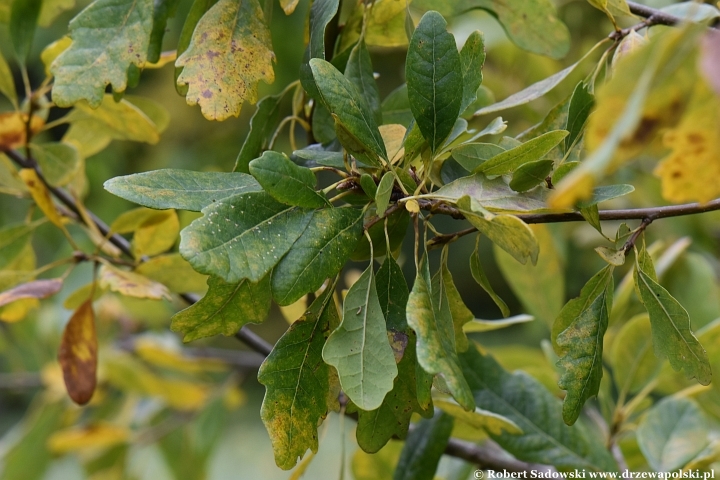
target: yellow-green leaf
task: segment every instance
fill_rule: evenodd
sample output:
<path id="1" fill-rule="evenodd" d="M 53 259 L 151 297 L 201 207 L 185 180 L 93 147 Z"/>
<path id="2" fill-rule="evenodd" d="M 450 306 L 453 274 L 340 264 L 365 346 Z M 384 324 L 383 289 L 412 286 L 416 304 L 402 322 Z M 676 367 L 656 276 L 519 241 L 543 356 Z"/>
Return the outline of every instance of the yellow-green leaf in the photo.
<path id="1" fill-rule="evenodd" d="M 128 69 L 131 65 L 142 67 L 146 60 L 149 41 L 153 23 L 153 0 L 96 0 L 71 21 L 69 27 L 73 43 L 52 64 L 51 71 L 55 77 L 52 99 L 58 106 L 67 107 L 85 99 L 92 108 L 97 108 L 102 103 L 106 86 L 110 84 L 115 92 L 122 92 L 126 90 L 128 82 Z"/>
<path id="2" fill-rule="evenodd" d="M 257 0 L 219 0 L 198 22 L 188 49 L 176 60 L 176 66 L 184 68 L 177 80 L 178 85 L 188 84 L 186 99 L 189 105 L 200 105 L 203 115 L 209 120 L 224 120 L 232 116 L 238 116 L 243 102 L 247 100 L 251 103 L 257 102 L 257 83 L 261 80 L 271 84 L 275 78 L 272 62 L 275 57 L 272 48 L 270 33 L 265 23 L 263 12 Z"/>

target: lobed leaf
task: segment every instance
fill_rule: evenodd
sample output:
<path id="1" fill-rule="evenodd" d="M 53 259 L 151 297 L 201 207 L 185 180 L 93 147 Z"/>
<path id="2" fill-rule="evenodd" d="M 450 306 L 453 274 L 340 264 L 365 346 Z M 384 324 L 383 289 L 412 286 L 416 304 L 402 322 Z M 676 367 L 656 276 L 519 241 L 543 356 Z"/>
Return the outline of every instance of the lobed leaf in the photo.
<path id="1" fill-rule="evenodd" d="M 290 305 L 307 293 L 316 291 L 326 279 L 337 274 L 351 255 L 362 235 L 362 211 L 350 208 L 332 208 L 315 211 L 307 227 L 272 272 L 272 285 L 273 297 L 279 305 Z"/>
<path id="2" fill-rule="evenodd" d="M 412 415 L 416 412 L 426 417 L 434 412 L 429 408 L 422 408 L 418 402 L 416 368 L 417 364 L 416 349 L 416 335 L 408 326 L 406 316 L 406 308 L 409 292 L 402 271 L 391 255 L 387 256 L 377 273 L 378 300 L 386 320 L 388 334 L 392 339 L 396 359 L 401 357 L 397 364 L 398 374 L 394 381 L 393 388 L 385 397 L 379 408 L 370 411 L 358 410 L 358 419 L 356 435 L 359 446 L 368 453 L 375 453 L 385 446 L 390 439 L 396 437 L 402 440 L 406 437 Z"/>
<path id="3" fill-rule="evenodd" d="M 330 325 L 338 316 L 333 297 L 335 289 L 332 284 L 313 303 L 301 318 L 291 325 L 287 332 L 283 335 L 260 367 L 257 380 L 267 388 L 259 414 L 270 436 L 275 454 L 275 463 L 284 470 L 292 469 L 309 448 L 313 453 L 318 451 L 318 426 L 328 413 L 329 405 L 327 401 L 330 388 L 329 381 L 329 368 L 322 360 L 322 349 L 330 330 Z"/>
<path id="4" fill-rule="evenodd" d="M 394 355 L 386 333 L 385 319 L 379 301 L 372 264 L 371 264 L 349 290 L 344 301 L 342 322 L 327 340 L 322 354 L 324 361 L 337 369 L 342 388 L 349 398 L 362 410 L 373 410 L 380 407 L 386 395 L 393 387 L 393 381 L 398 373 Z"/>
<path id="5" fill-rule="evenodd" d="M 175 66 L 184 68 L 177 79 L 177 84 L 188 84 L 186 99 L 189 106 L 199 104 L 203 115 L 210 120 L 224 120 L 232 116 L 238 116 L 243 102 L 255 103 L 257 99 L 257 85 L 261 79 L 267 83 L 273 83 L 275 76 L 272 64 L 275 58 L 269 30 L 265 23 L 263 12 L 257 0 L 220 0 L 205 13 L 196 26 L 187 50 L 178 57 Z"/>
<path id="6" fill-rule="evenodd" d="M 453 320 L 446 293 L 443 289 L 435 288 L 430 278 L 428 260 L 424 258 L 410 294 L 407 306 L 407 324 L 417 333 L 417 350 L 418 362 L 424 371 L 432 375 L 439 375 L 445 380 L 451 393 L 461 406 L 467 410 L 474 410 L 475 404 L 472 395 L 458 363 L 458 355 L 456 350 Z"/>
<path id="7" fill-rule="evenodd" d="M 688 378 L 696 378 L 700 384 L 706 385 L 710 383 L 712 374 L 710 364 L 705 350 L 700 344 L 690 329 L 690 318 L 686 311 L 669 292 L 658 283 L 655 277 L 655 270 L 649 255 L 645 255 L 643 264 L 637 259 L 634 274 L 634 281 L 641 300 L 649 315 L 652 328 L 652 336 L 655 353 L 659 358 L 666 357 L 675 371 L 684 371 Z"/>
<path id="8" fill-rule="evenodd" d="M 53 102 L 60 107 L 69 107 L 85 99 L 92 108 L 97 108 L 102 103 L 106 86 L 111 85 L 114 92 L 124 92 L 128 84 L 128 68 L 133 65 L 141 68 L 147 59 L 147 52 L 153 21 L 153 0 L 96 0 L 70 22 L 69 27 L 73 41 L 69 48 L 57 57 L 51 66 L 51 71 L 55 78 L 52 93 Z"/>
<path id="9" fill-rule="evenodd" d="M 612 275 L 613 266 L 606 266 L 582 289 L 580 297 L 574 300 L 575 304 L 562 310 L 556 322 L 559 326 L 553 326 L 553 332 L 567 325 L 555 338 L 556 351 L 560 357 L 558 364 L 564 370 L 558 384 L 560 388 L 567 391 L 563 404 L 563 420 L 569 425 L 574 424 L 581 412 L 586 400 L 598 394 L 603 373 L 603 341 L 608 325 L 614 287 Z M 582 302 L 583 306 L 579 311 L 576 306 Z"/>
<path id="10" fill-rule="evenodd" d="M 259 281 L 278 263 L 304 231 L 312 217 L 313 212 L 281 204 L 265 192 L 249 192 L 224 199 L 203 209 L 204 216 L 194 221 L 181 232 L 180 253 L 200 273 L 219 276 L 228 282 L 234 283 L 246 278 L 255 282 Z"/>

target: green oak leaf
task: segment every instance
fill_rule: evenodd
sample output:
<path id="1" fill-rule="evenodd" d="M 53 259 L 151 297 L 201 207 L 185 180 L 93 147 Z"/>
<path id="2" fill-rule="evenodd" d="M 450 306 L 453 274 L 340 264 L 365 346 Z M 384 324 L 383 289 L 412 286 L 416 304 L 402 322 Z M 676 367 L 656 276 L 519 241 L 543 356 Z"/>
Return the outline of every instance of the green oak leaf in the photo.
<path id="1" fill-rule="evenodd" d="M 162 52 L 163 37 L 164 38 L 168 20 L 175 16 L 180 0 L 155 0 L 154 4 L 153 23 L 153 27 L 150 36 L 147 60 L 150 63 L 157 63 Z"/>
<path id="2" fill-rule="evenodd" d="M 462 167 L 471 172 L 478 168 L 484 162 L 505 151 L 505 149 L 495 144 L 479 143 L 468 143 L 452 149 L 452 156 Z"/>
<path id="3" fill-rule="evenodd" d="M 620 390 L 632 394 L 639 392 L 644 386 L 657 376 L 663 363 L 653 354 L 651 325 L 647 314 L 643 313 L 635 316 L 626 322 L 613 339 L 609 358 L 615 382 Z"/>
<path id="4" fill-rule="evenodd" d="M 510 313 L 508 306 L 494 290 L 482 267 L 479 254 L 479 245 L 480 235 L 477 235 L 475 248 L 470 257 L 470 268 L 472 277 L 485 291 L 489 295 L 500 310 L 504 318 L 508 317 Z"/>
<path id="5" fill-rule="evenodd" d="M 537 189 L 523 193 L 514 192 L 502 178 L 488 179 L 481 173 L 460 178 L 442 187 L 428 196 L 455 203 L 465 196 L 469 196 L 483 207 L 491 211 L 522 212 L 535 212 L 547 210 L 546 199 L 548 192 L 544 189 Z"/>
<path id="6" fill-rule="evenodd" d="M 338 315 L 333 298 L 334 284 L 317 298 L 301 318 L 293 323 L 276 344 L 261 366 L 258 375 L 258 381 L 267 388 L 261 409 L 261 417 L 270 435 L 276 463 L 281 469 L 290 470 L 309 448 L 314 453 L 318 451 L 318 427 L 330 409 L 328 399 L 330 391 L 330 367 L 323 362 L 322 350 L 330 329 L 330 325 Z"/>
<path id="7" fill-rule="evenodd" d="M 150 208 L 159 209 L 179 209 L 193 211 L 199 211 L 208 206 L 232 196 L 252 192 L 260 192 L 262 189 L 255 179 L 249 175 L 241 173 L 207 172 L 198 172 L 175 169 L 164 169 L 112 178 L 104 183 L 104 188 L 111 193 L 125 199 Z"/>
<path id="8" fill-rule="evenodd" d="M 269 147 L 269 143 L 279 123 L 281 94 L 273 96 L 267 96 L 258 102 L 256 111 L 253 115 L 250 121 L 250 129 L 238 156 L 233 170 L 237 172 L 249 173 L 249 164 L 252 160 L 257 158 Z"/>
<path id="9" fill-rule="evenodd" d="M 204 216 L 194 221 L 181 232 L 180 253 L 198 272 L 218 276 L 229 282 L 238 282 L 245 278 L 258 282 L 278 263 L 304 231 L 313 215 L 311 211 L 288 206 L 278 202 L 265 192 L 249 192 L 224 199 L 203 209 Z"/>
<path id="10" fill-rule="evenodd" d="M 380 106 L 380 95 L 378 87 L 374 77 L 374 72 L 369 52 L 363 38 L 351 50 L 344 73 L 345 77 L 349 79 L 355 86 L 361 97 L 365 99 L 373 114 L 378 125 L 382 124 L 382 114 Z"/>
<path id="11" fill-rule="evenodd" d="M 539 253 L 539 245 L 532 230 L 524 222 L 514 215 L 501 214 L 495 215 L 482 208 L 477 200 L 468 196 L 463 196 L 456 203 L 458 207 L 472 225 L 497 245 L 511 255 L 519 262 L 524 265 L 529 260 L 535 266 Z"/>
<path id="12" fill-rule="evenodd" d="M 80 156 L 76 148 L 68 144 L 57 142 L 37 144 L 30 144 L 30 148 L 34 158 L 40 166 L 45 177 L 52 186 L 64 186 L 73 180 L 83 166 Z"/>
<path id="13" fill-rule="evenodd" d="M 190 44 L 195 29 L 198 23 L 203 16 L 218 0 L 194 0 L 187 15 L 178 39 L 176 52 L 179 57 L 186 51 Z M 188 86 L 184 84 L 178 84 L 177 80 L 184 68 L 176 66 L 174 74 L 176 92 L 183 97 L 187 95 Z"/>
<path id="14" fill-rule="evenodd" d="M 576 469 L 594 471 L 615 472 L 618 468 L 600 436 L 580 422 L 571 427 L 564 424 L 561 417 L 559 400 L 536 380 L 524 372 L 508 373 L 491 356 L 480 353 L 472 346 L 459 356 L 463 371 L 474 394 L 479 408 L 504 416 L 513 422 L 523 431 L 523 435 L 514 435 L 507 432 L 498 435 L 490 431 L 490 437 L 518 459 L 528 462 L 539 462 L 552 465 L 562 472 Z"/>
<path id="15" fill-rule="evenodd" d="M 454 423 L 452 416 L 440 412 L 433 418 L 420 420 L 413 431 L 408 436 L 402 451 L 395 471 L 394 480 L 433 480 L 439 463 L 451 435 Z"/>
<path id="16" fill-rule="evenodd" d="M 383 176 L 377 188 L 377 191 L 375 196 L 376 206 L 376 212 L 379 217 L 383 217 L 389 205 L 395 183 L 395 176 L 390 172 L 386 172 Z"/>
<path id="17" fill-rule="evenodd" d="M 128 82 L 128 69 L 131 65 L 142 67 L 147 59 L 147 50 L 153 23 L 153 0 L 96 0 L 69 23 L 70 35 L 73 41 L 69 48 L 57 57 L 50 68 L 55 78 L 52 93 L 53 102 L 61 107 L 69 107 L 82 100 L 86 100 L 91 108 L 96 108 L 102 103 L 106 86 L 111 85 L 114 92 L 125 92 Z"/>
<path id="18" fill-rule="evenodd" d="M 460 110 L 462 114 L 477 98 L 477 92 L 483 80 L 482 70 L 486 56 L 485 51 L 484 38 L 482 32 L 476 30 L 470 34 L 460 52 L 460 56 L 463 79 L 463 95 Z"/>
<path id="19" fill-rule="evenodd" d="M 553 160 L 540 160 L 528 162 L 522 165 L 515 171 L 509 185 L 514 191 L 521 192 L 527 191 L 545 182 L 546 177 L 550 174 L 554 166 Z"/>
<path id="20" fill-rule="evenodd" d="M 635 190 L 634 186 L 627 184 L 620 184 L 616 185 L 612 185 L 596 187 L 593 190 L 592 198 L 577 203 L 578 208 L 585 209 L 597 204 L 603 202 L 626 195 L 633 192 Z"/>
<path id="21" fill-rule="evenodd" d="M 312 58 L 310 62 L 310 67 L 322 101 L 335 119 L 337 135 L 344 147 L 352 154 L 357 156 L 362 161 L 372 166 L 380 166 L 382 160 L 387 160 L 387 154 L 384 143 L 373 114 L 365 99 L 361 96 L 354 84 L 344 76 L 330 63 L 318 58 Z"/>
<path id="22" fill-rule="evenodd" d="M 336 330 L 332 332 L 323 349 L 323 360 L 337 369 L 342 389 L 351 400 L 362 410 L 373 410 L 380 407 L 387 393 L 391 391 L 398 371 L 393 352 L 386 331 L 385 319 L 379 302 L 372 262 L 356 282 L 349 289 L 344 301 L 342 321 Z"/>
<path id="23" fill-rule="evenodd" d="M 12 104 L 15 109 L 18 110 L 18 98 L 12 71 L 2 53 L 0 53 L 0 94 L 4 95 Z"/>
<path id="24" fill-rule="evenodd" d="M 431 408 L 421 408 L 417 396 L 416 368 L 417 362 L 415 333 L 409 328 L 406 318 L 406 306 L 409 294 L 408 288 L 402 271 L 392 256 L 388 256 L 378 271 L 376 278 L 379 302 L 386 320 L 387 329 L 393 345 L 396 358 L 401 357 L 397 365 L 398 373 L 392 389 L 385 397 L 380 407 L 372 411 L 359 410 L 356 436 L 359 446 L 368 453 L 376 453 L 392 438 L 405 439 L 412 415 L 416 412 L 424 416 L 432 416 L 433 412 Z"/>
<path id="25" fill-rule="evenodd" d="M 474 314 L 468 308 L 463 301 L 461 296 L 455 285 L 451 272 L 447 266 L 447 262 L 443 262 L 440 269 L 433 280 L 433 289 L 437 289 L 440 293 L 438 298 L 446 297 L 448 301 L 453 322 L 453 327 L 455 339 L 456 351 L 461 352 L 467 350 L 468 346 L 468 340 L 463 328 L 464 325 L 474 320 Z"/>
<path id="26" fill-rule="evenodd" d="M 603 351 L 603 341 L 608 325 L 614 287 L 612 274 L 613 266 L 608 265 L 589 281 L 582 290 L 579 298 L 572 300 L 573 304 L 564 308 L 556 321 L 558 327 L 553 326 L 553 331 L 560 330 L 554 340 L 558 348 L 556 352 L 560 357 L 557 365 L 565 369 L 558 384 L 560 388 L 567 391 L 563 404 L 563 420 L 569 425 L 574 424 L 581 412 L 586 400 L 598 394 L 603 373 L 602 359 Z"/>
<path id="27" fill-rule="evenodd" d="M 710 364 L 705 350 L 691 331 L 690 319 L 688 313 L 670 293 L 658 283 L 651 257 L 646 254 L 638 254 L 634 276 L 636 290 L 649 315 L 652 329 L 652 336 L 655 354 L 660 358 L 666 357 L 674 370 L 684 372 L 688 378 L 696 378 L 700 384 L 706 385 L 710 383 L 712 375 Z"/>
<path id="28" fill-rule="evenodd" d="M 250 162 L 249 167 L 250 172 L 256 179 L 267 193 L 277 200 L 288 205 L 310 208 L 318 208 L 330 205 L 323 193 L 315 191 L 315 186 L 317 181 L 314 174 L 310 169 L 296 165 L 282 153 L 267 151 L 260 157 Z"/>
<path id="29" fill-rule="evenodd" d="M 175 66 L 184 68 L 177 79 L 177 84 L 188 84 L 186 99 L 189 106 L 199 104 L 204 117 L 211 120 L 224 120 L 232 116 L 238 116 L 243 102 L 247 100 L 251 103 L 257 102 L 257 85 L 261 79 L 267 83 L 273 83 L 275 77 L 273 62 L 275 58 L 269 30 L 265 23 L 263 12 L 257 0 L 220 0 L 205 13 L 196 26 L 187 50 L 178 57 Z"/>
<path id="30" fill-rule="evenodd" d="M 273 297 L 279 305 L 290 305 L 307 293 L 316 291 L 326 279 L 335 275 L 341 269 L 355 249 L 363 230 L 362 211 L 351 208 L 332 208 L 315 211 L 307 227 L 273 271 L 272 278 Z"/>
<path id="31" fill-rule="evenodd" d="M 227 283 L 218 277 L 212 276 L 207 279 L 208 290 L 204 297 L 194 304 L 172 316 L 171 331 L 184 333 L 183 341 L 188 342 L 202 338 L 221 334 L 227 336 L 231 336 L 237 333 L 241 327 L 249 323 L 262 323 L 267 316 L 271 305 L 270 278 L 268 274 L 256 284 L 244 279 L 237 283 Z"/>
<path id="32" fill-rule="evenodd" d="M 459 366 L 456 348 L 453 320 L 445 289 L 435 288 L 430 276 L 427 257 L 425 258 L 417 275 L 407 305 L 407 324 L 417 333 L 417 349 L 418 363 L 429 374 L 442 376 L 455 399 L 467 410 L 475 409 L 475 403 L 471 392 Z"/>
<path id="33" fill-rule="evenodd" d="M 434 403 L 436 407 L 466 424 L 476 429 L 480 429 L 493 432 L 495 434 L 499 435 L 504 431 L 517 435 L 522 434 L 522 430 L 511 420 L 495 413 L 477 408 L 472 413 L 465 410 L 455 402 L 444 400 L 438 400 L 436 399 Z"/>
<path id="34" fill-rule="evenodd" d="M 475 171 L 484 173 L 486 175 L 502 175 L 514 172 L 519 167 L 529 162 L 539 160 L 559 144 L 569 133 L 564 130 L 558 130 L 543 134 L 524 143 L 518 146 L 505 151 L 480 164 Z"/>
<path id="35" fill-rule="evenodd" d="M 433 152 L 439 149 L 452 130 L 455 123 L 460 114 L 463 97 L 463 73 L 460 55 L 453 35 L 447 32 L 447 22 L 438 12 L 430 11 L 423 16 L 411 39 L 406 62 L 406 74 L 410 107 L 418 126 Z"/>
<path id="36" fill-rule="evenodd" d="M 591 85 L 580 82 L 576 87 L 572 95 L 569 103 L 567 120 L 565 128 L 569 133 L 565 140 L 565 150 L 570 149 L 582 133 L 586 124 L 588 118 L 595 104 L 595 98 L 591 91 Z"/>
<path id="37" fill-rule="evenodd" d="M 14 48 L 16 56 L 21 64 L 25 64 L 31 48 L 43 0 L 15 0 L 12 5 L 9 28 L 10 38 Z"/>
<path id="38" fill-rule="evenodd" d="M 708 425 L 709 421 L 708 417 L 694 400 L 686 398 L 677 398 L 670 396 L 665 398 L 653 406 L 642 419 L 637 430 L 637 438 L 639 447 L 651 468 L 656 471 L 671 472 L 682 468 L 686 465 L 705 449 L 710 442 Z"/>

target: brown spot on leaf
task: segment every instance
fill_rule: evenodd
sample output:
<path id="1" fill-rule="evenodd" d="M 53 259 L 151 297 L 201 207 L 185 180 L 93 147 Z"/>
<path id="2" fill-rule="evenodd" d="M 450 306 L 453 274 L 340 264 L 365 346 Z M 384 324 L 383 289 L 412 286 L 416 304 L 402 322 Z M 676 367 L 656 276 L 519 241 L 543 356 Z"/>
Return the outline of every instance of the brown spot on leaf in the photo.
<path id="1" fill-rule="evenodd" d="M 212 97 L 213 95 L 213 93 L 209 90 L 205 89 L 207 90 L 203 91 L 202 96 L 207 99 Z"/>

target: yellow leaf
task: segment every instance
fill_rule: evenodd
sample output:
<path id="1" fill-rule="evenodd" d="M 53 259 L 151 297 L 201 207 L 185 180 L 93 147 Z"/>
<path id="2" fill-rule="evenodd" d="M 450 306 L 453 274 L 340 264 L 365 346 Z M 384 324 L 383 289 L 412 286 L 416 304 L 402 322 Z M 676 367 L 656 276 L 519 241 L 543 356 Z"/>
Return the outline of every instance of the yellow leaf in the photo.
<path id="1" fill-rule="evenodd" d="M 34 169 L 21 169 L 19 174 L 25 183 L 34 201 L 40 209 L 50 221 L 61 229 L 65 228 L 61 217 L 57 211 L 53 203 L 48 190 L 45 185 L 40 179 Z"/>
<path id="2" fill-rule="evenodd" d="M 409 45 L 405 29 L 406 7 L 406 0 L 377 0 L 372 7 L 365 29 L 365 41 L 368 46 L 396 47 Z M 353 45 L 359 39 L 363 21 L 365 2 L 358 2 L 346 23 L 341 39 L 340 52 Z"/>
<path id="3" fill-rule="evenodd" d="M 241 389 L 234 385 L 232 385 L 224 390 L 222 398 L 224 407 L 229 410 L 235 410 L 244 405 L 247 400 L 247 396 Z"/>
<path id="4" fill-rule="evenodd" d="M 413 200 L 410 200 L 405 203 L 405 207 L 408 212 L 415 214 L 419 213 L 420 209 L 418 202 L 416 200 L 412 199 Z"/>
<path id="5" fill-rule="evenodd" d="M 17 148 L 26 144 L 26 140 L 27 114 L 16 112 L 0 113 L 0 150 Z M 36 133 L 41 129 L 44 124 L 43 118 L 33 115 L 30 124 L 31 133 Z"/>
<path id="6" fill-rule="evenodd" d="M 156 63 L 146 63 L 143 69 L 159 69 L 170 63 L 174 62 L 177 58 L 177 50 L 167 51 L 161 53 L 160 57 Z"/>
<path id="7" fill-rule="evenodd" d="M 288 324 L 292 324 L 297 320 L 304 314 L 307 309 L 307 295 L 290 305 L 286 306 L 280 306 L 281 314 Z"/>
<path id="8" fill-rule="evenodd" d="M 174 210 L 162 211 L 163 216 L 156 216 L 150 220 L 144 221 L 135 232 L 133 238 L 133 252 L 136 257 L 149 256 L 157 255 L 168 250 L 174 245 L 179 233 L 180 227 L 178 216 Z"/>
<path id="9" fill-rule="evenodd" d="M 63 36 L 63 37 L 45 47 L 40 56 L 42 61 L 45 66 L 45 73 L 49 78 L 52 74 L 50 71 L 50 66 L 55 59 L 71 45 L 72 39 L 68 36 Z"/>
<path id="10" fill-rule="evenodd" d="M 0 308 L 0 320 L 9 323 L 14 323 L 26 318 L 30 311 L 39 307 L 39 300 L 32 298 L 26 298 L 13 302 L 13 303 Z"/>
<path id="11" fill-rule="evenodd" d="M 164 285 L 171 291 L 176 293 L 191 292 L 196 292 L 203 293 L 207 291 L 207 276 L 199 273 L 192 269 L 189 263 L 178 253 L 171 253 L 171 254 L 156 256 L 142 263 L 136 268 L 136 272 Z"/>
<path id="12" fill-rule="evenodd" d="M 94 318 L 92 307 L 92 300 L 86 300 L 72 316 L 65 328 L 61 342 L 58 357 L 68 394 L 74 402 L 80 405 L 86 404 L 91 398 L 95 390 L 97 379 L 97 341 Z"/>
<path id="13" fill-rule="evenodd" d="M 50 437 L 47 444 L 48 448 L 53 454 L 60 455 L 70 452 L 92 449 L 105 449 L 128 441 L 131 433 L 127 427 L 118 426 L 103 422 L 98 424 L 82 428 L 75 427 L 55 432 Z"/>
<path id="14" fill-rule="evenodd" d="M 407 129 L 403 125 L 395 124 L 391 124 L 389 125 L 383 125 L 379 127 L 379 130 L 384 142 L 391 164 L 396 162 L 403 158 L 404 152 L 403 143 Z"/>
<path id="15" fill-rule="evenodd" d="M 657 166 L 654 173 L 660 177 L 662 182 L 662 194 L 665 199 L 677 203 L 695 201 L 706 202 L 720 196 L 720 143 L 720 103 L 718 99 L 702 81 L 697 87 L 690 106 L 678 126 L 665 132 L 663 139 L 664 145 L 671 149 L 671 153 Z"/>
<path id="16" fill-rule="evenodd" d="M 280 4 L 285 14 L 288 15 L 292 14 L 295 10 L 299 2 L 299 0 L 280 0 Z"/>
<path id="17" fill-rule="evenodd" d="M 189 381 L 176 379 L 167 379 L 157 375 L 127 354 L 114 354 L 105 358 L 104 367 L 105 376 L 109 383 L 123 390 L 161 399 L 171 407 L 180 410 L 191 411 L 201 409 L 208 399 L 210 391 L 207 385 Z"/>
<path id="18" fill-rule="evenodd" d="M 105 291 L 97 285 L 91 282 L 76 290 L 72 293 L 64 300 L 63 305 L 64 308 L 71 310 L 77 309 L 82 303 L 93 295 L 92 300 L 96 301 Z"/>
<path id="19" fill-rule="evenodd" d="M 87 129 L 97 132 L 112 139 L 127 140 L 155 144 L 160 140 L 159 128 L 147 114 L 137 106 L 124 99 L 116 103 L 111 94 L 105 94 L 101 104 L 98 108 L 93 108 L 85 101 L 78 102 L 75 107 L 65 118 L 72 125 L 66 136 L 73 130 L 78 129 L 82 130 Z M 63 138 L 65 142 L 71 143 L 69 139 Z M 77 149 L 82 152 L 82 146 Z"/>
<path id="20" fill-rule="evenodd" d="M 246 100 L 253 104 L 257 101 L 257 84 L 261 79 L 267 83 L 273 83 L 275 78 L 272 63 L 275 59 L 269 30 L 265 24 L 263 12 L 257 0 L 219 0 L 198 22 L 188 49 L 176 60 L 176 67 L 185 67 L 177 80 L 178 85 L 188 85 L 187 105 L 200 105 L 203 115 L 209 120 L 222 120 L 239 115 L 242 103 Z"/>
<path id="21" fill-rule="evenodd" d="M 171 299 L 169 292 L 165 286 L 159 283 L 155 282 L 144 276 L 133 272 L 122 270 L 110 265 L 105 264 L 101 266 L 99 273 L 100 287 L 131 297 L 154 299 Z"/>
<path id="22" fill-rule="evenodd" d="M 192 374 L 208 371 L 223 371 L 227 370 L 227 365 L 219 360 L 215 359 L 189 358 L 185 357 L 178 352 L 164 347 L 159 343 L 149 338 L 141 338 L 135 342 L 135 353 L 146 362 L 156 366 L 170 369 Z"/>

